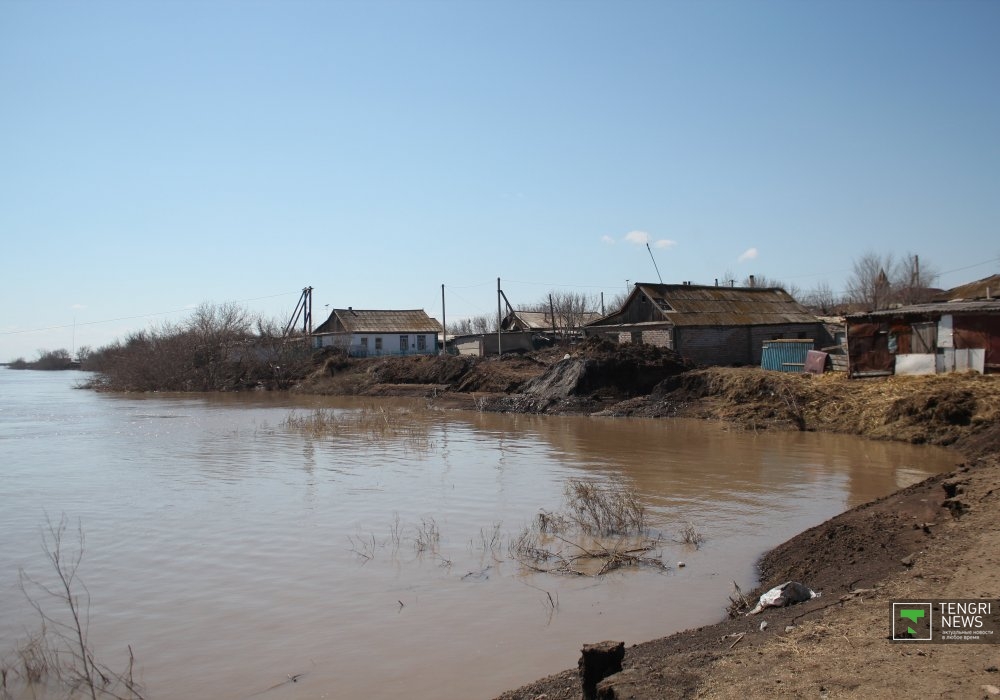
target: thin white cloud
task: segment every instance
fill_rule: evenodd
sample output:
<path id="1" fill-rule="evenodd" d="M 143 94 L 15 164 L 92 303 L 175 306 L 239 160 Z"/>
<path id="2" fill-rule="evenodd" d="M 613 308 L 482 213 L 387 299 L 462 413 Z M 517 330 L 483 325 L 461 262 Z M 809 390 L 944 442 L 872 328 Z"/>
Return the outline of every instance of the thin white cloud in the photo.
<path id="1" fill-rule="evenodd" d="M 641 246 L 651 245 L 659 249 L 668 249 L 677 245 L 677 241 L 669 239 L 657 239 L 654 241 L 651 235 L 644 231 L 635 230 L 628 233 L 624 236 L 623 240 L 630 243 Z"/>
<path id="2" fill-rule="evenodd" d="M 74 310 L 80 310 L 85 309 L 88 307 L 87 306 L 83 304 L 75 303 L 76 304 L 72 304 L 70 308 Z"/>
<path id="3" fill-rule="evenodd" d="M 742 253 L 738 258 L 738 262 L 742 263 L 747 261 L 756 259 L 758 256 L 758 248 L 752 247 Z"/>
<path id="4" fill-rule="evenodd" d="M 606 235 L 601 236 L 601 241 L 606 244 L 612 245 L 615 243 L 615 239 L 613 237 Z"/>

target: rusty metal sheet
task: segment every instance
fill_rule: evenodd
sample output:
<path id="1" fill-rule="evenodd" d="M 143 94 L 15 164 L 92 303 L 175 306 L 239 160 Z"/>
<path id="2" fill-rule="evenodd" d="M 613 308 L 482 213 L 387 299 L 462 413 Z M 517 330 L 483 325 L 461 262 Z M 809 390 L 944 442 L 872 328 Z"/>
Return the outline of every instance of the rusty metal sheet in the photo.
<path id="1" fill-rule="evenodd" d="M 806 356 L 804 369 L 805 373 L 820 374 L 824 373 L 829 355 L 825 352 L 813 350 L 809 350 Z"/>

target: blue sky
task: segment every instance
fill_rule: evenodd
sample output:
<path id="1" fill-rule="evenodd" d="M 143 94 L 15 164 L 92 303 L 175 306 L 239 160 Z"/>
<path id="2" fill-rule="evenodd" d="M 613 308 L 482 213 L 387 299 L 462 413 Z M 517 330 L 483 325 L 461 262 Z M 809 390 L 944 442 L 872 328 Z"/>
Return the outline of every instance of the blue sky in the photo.
<path id="1" fill-rule="evenodd" d="M 937 283 L 945 288 L 1000 272 L 1000 2 L 572 2 L 565 0 L 534 2 L 26 2 L 2 0 L 0 4 L 0 360 L 35 356 L 36 349 L 101 344 L 148 325 L 180 320 L 197 303 L 237 301 L 270 317 L 289 315 L 303 286 L 313 285 L 317 323 L 326 305 L 362 308 L 423 308 L 440 319 L 441 283 L 446 285 L 448 319 L 496 311 L 496 277 L 513 303 L 536 301 L 553 288 L 614 296 L 630 281 L 657 280 L 644 242 L 650 242 L 664 281 L 710 283 L 725 273 L 767 275 L 807 290 L 822 281 L 842 291 L 854 258 L 866 252 L 915 253 L 944 273 Z"/>

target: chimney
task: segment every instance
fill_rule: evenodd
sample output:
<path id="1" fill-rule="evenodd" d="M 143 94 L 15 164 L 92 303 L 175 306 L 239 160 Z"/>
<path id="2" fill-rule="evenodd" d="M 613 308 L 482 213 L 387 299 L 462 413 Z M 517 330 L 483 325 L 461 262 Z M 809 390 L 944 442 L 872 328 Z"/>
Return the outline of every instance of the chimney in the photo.
<path id="1" fill-rule="evenodd" d="M 718 287 L 719 285 L 718 278 L 715 278 L 715 286 Z"/>

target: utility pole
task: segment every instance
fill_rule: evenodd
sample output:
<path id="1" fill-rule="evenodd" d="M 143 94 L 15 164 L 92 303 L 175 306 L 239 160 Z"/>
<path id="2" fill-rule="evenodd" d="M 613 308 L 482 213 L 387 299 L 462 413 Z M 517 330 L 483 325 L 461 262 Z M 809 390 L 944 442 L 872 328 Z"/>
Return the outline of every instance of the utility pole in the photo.
<path id="1" fill-rule="evenodd" d="M 549 293 L 550 312 L 552 320 L 552 325 L 553 335 L 557 334 L 557 329 L 556 320 L 553 301 L 551 293 L 550 295 Z"/>
<path id="2" fill-rule="evenodd" d="M 303 335 L 312 335 L 312 294 L 313 288 L 310 286 L 303 289 L 294 311 L 290 320 L 283 331 L 283 336 L 286 337 L 296 324 L 301 315 L 303 325 Z"/>
<path id="3" fill-rule="evenodd" d="M 442 319 L 442 353 L 446 353 L 447 349 L 446 317 L 445 296 L 445 286 L 442 282 L 441 289 Z"/>
<path id="4" fill-rule="evenodd" d="M 502 356 L 501 333 L 502 316 L 501 313 L 501 299 L 502 293 L 500 276 L 497 279 L 497 301 L 498 325 L 497 329 L 498 347 L 498 357 Z"/>

